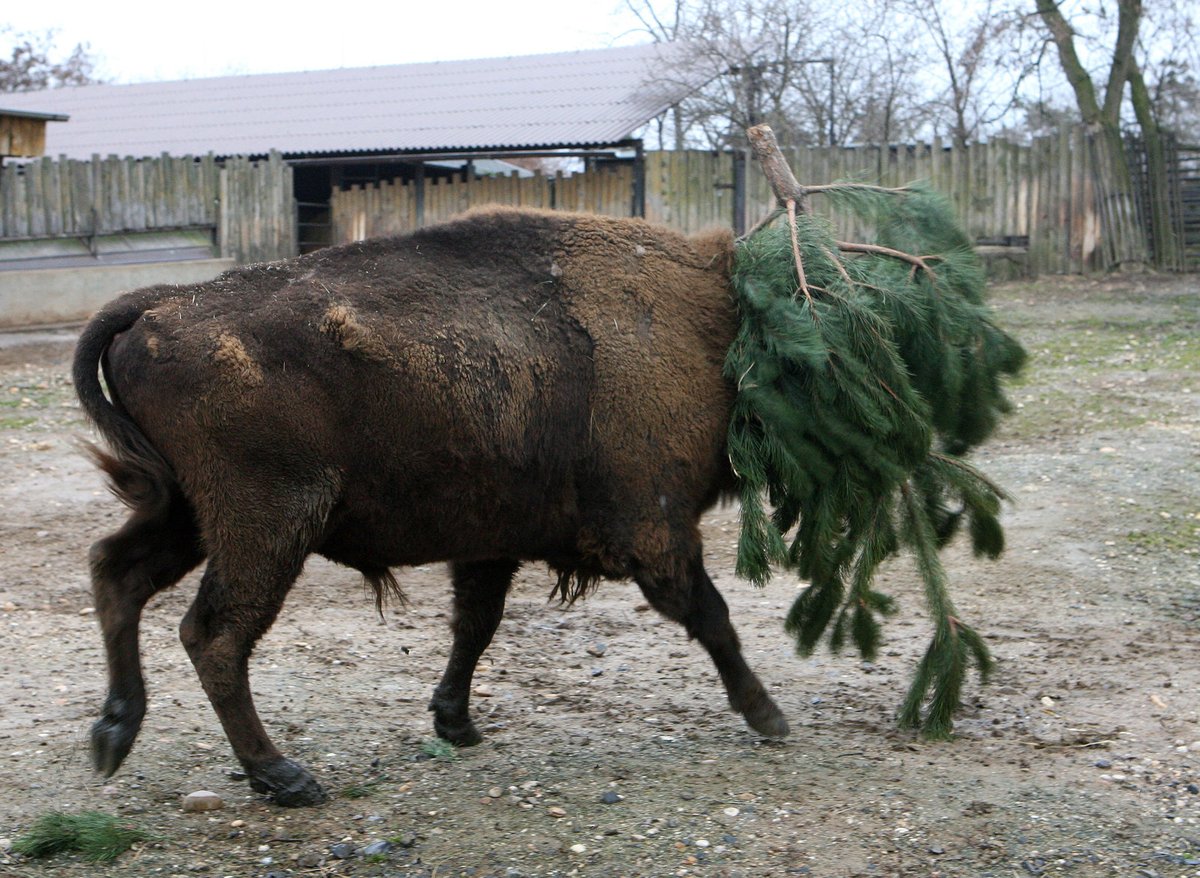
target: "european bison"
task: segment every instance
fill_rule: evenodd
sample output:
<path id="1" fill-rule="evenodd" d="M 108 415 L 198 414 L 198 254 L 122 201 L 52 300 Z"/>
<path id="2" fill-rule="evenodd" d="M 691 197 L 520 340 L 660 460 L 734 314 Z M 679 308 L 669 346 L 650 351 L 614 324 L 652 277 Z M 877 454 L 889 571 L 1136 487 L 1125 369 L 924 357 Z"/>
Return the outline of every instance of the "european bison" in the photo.
<path id="1" fill-rule="evenodd" d="M 197 597 L 181 623 L 180 636 L 252 787 L 283 805 L 319 804 L 326 795 L 306 769 L 283 757 L 267 736 L 252 703 L 246 667 L 253 647 L 272 623 L 308 555 L 314 552 L 362 572 L 380 599 L 397 585 L 390 568 L 449 561 L 454 591 L 453 647 L 430 706 L 438 735 L 461 746 L 481 740 L 467 712 L 471 677 L 501 618 L 507 589 L 521 562 L 541 560 L 558 573 L 557 596 L 573 601 L 602 578 L 633 578 L 655 609 L 684 626 L 711 654 L 732 704 L 761 735 L 785 736 L 788 723 L 744 660 L 724 602 L 703 568 L 698 518 L 735 484 L 724 447 L 733 391 L 721 368 L 737 324 L 727 277 L 734 244 L 728 233 L 691 238 L 639 221 L 497 208 L 400 237 L 339 246 L 291 260 L 236 269 L 202 285 L 151 287 L 119 297 L 94 316 L 77 345 L 73 375 L 81 404 L 111 449 L 93 454 L 132 513 L 121 529 L 96 543 L 89 554 L 95 602 L 107 652 L 110 690 L 91 739 L 96 769 L 110 776 L 129 753 L 147 707 L 138 649 L 138 618 L 146 601 L 208 558 Z"/>

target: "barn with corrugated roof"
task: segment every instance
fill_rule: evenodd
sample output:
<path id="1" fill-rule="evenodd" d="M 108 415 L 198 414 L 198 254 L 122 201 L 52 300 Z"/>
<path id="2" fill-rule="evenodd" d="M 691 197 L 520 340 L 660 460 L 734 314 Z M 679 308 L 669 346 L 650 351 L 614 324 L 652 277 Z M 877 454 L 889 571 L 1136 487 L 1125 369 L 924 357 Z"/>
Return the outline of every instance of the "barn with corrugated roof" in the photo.
<path id="1" fill-rule="evenodd" d="M 325 243 L 331 191 L 362 183 L 509 170 L 513 166 L 497 164 L 521 157 L 574 156 L 591 163 L 630 162 L 640 169 L 639 129 L 701 84 L 677 73 L 679 48 L 668 43 L 517 57 L 222 77 L 125 85 L 101 84 L 5 96 L 6 106 L 71 117 L 69 122 L 48 127 L 44 154 L 79 159 L 111 155 L 142 157 L 160 155 L 262 156 L 278 151 L 294 169 L 302 251 Z M 632 213 L 638 214 L 641 192 L 634 186 Z"/>

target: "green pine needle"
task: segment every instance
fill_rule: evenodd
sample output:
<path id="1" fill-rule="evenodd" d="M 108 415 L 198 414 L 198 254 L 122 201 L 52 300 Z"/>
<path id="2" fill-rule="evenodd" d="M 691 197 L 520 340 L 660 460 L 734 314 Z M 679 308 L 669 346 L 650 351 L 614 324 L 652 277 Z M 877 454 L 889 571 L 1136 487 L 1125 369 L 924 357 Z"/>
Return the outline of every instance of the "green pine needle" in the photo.
<path id="1" fill-rule="evenodd" d="M 892 599 L 870 588 L 878 565 L 904 548 L 914 555 L 936 631 L 901 710 L 900 721 L 934 736 L 948 736 L 969 665 L 986 675 L 992 664 L 982 639 L 956 617 L 938 554 L 966 521 L 975 553 L 995 558 L 1005 545 L 998 516 L 1005 494 L 962 457 L 989 436 L 1008 406 L 1001 382 L 1020 368 L 1025 356 L 1021 346 L 994 325 L 985 303 L 983 268 L 944 200 L 920 185 L 896 192 L 851 186 L 821 190 L 823 196 L 875 225 L 878 245 L 922 258 L 923 266 L 883 252 L 841 256 L 829 223 L 807 214 L 796 219 L 807 288 L 801 290 L 789 228 L 764 229 L 738 245 L 732 281 L 740 316 L 739 332 L 727 355 L 725 374 L 738 390 L 729 430 L 729 458 L 740 480 L 742 522 L 737 574 L 762 585 L 776 566 L 791 569 L 810 582 L 787 614 L 785 625 L 801 654 L 809 654 L 827 632 L 834 651 L 850 640 L 866 659 L 875 656 L 881 641 L 881 619 L 895 610 Z"/>

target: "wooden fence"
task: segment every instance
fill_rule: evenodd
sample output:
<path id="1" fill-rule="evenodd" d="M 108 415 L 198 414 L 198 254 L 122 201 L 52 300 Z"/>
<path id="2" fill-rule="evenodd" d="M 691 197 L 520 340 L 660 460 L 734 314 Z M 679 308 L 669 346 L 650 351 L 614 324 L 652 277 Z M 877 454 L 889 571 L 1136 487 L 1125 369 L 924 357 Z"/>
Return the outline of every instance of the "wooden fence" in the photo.
<path id="1" fill-rule="evenodd" d="M 83 238 L 148 231 L 206 228 L 216 231 L 222 255 L 244 262 L 281 258 L 295 253 L 295 212 L 292 202 L 292 173 L 277 154 L 262 162 L 234 158 L 218 164 L 213 156 L 176 158 L 165 155 L 156 158 L 140 159 L 109 157 L 82 161 L 46 158 L 29 163 L 6 165 L 0 173 L 0 240 L 42 240 L 58 238 Z"/>
<path id="2" fill-rule="evenodd" d="M 256 162 L 243 158 L 226 160 L 221 169 L 218 191 L 218 238 L 222 256 L 235 259 L 240 263 L 270 261 L 296 255 L 298 246 L 297 217 L 294 199 L 292 170 L 278 153 L 272 153 L 267 160 Z"/>
<path id="3" fill-rule="evenodd" d="M 632 214 L 634 173 L 630 165 L 614 165 L 583 174 L 568 175 L 498 176 L 401 181 L 354 187 L 332 193 L 331 207 L 334 242 L 347 242 L 380 235 L 395 234 L 447 219 L 474 206 L 497 204 L 628 216 Z"/>
<path id="4" fill-rule="evenodd" d="M 841 179 L 897 186 L 922 179 L 947 196 L 974 241 L 1000 247 L 1038 273 L 1075 273 L 1110 268 L 1145 245 L 1145 229 L 1128 199 L 1115 196 L 1098 167 L 1099 144 L 1076 127 L 1021 145 L 998 140 L 957 149 L 941 143 L 880 147 L 783 149 L 801 183 L 819 184 Z M 4 167 L 0 175 L 0 240 L 82 237 L 161 229 L 206 228 L 215 230 L 221 255 L 246 263 L 293 255 L 298 245 L 291 170 L 277 154 L 264 161 L 203 158 L 100 159 L 84 162 L 48 159 Z M 694 151 L 646 152 L 641 176 L 631 164 L 604 164 L 588 173 L 411 181 L 359 187 L 333 193 L 331 208 L 334 243 L 399 232 L 446 219 L 472 206 L 495 203 L 622 215 L 634 214 L 641 202 L 646 217 L 689 233 L 714 225 L 749 227 L 769 211 L 774 200 L 759 169 L 739 154 Z M 868 234 L 835 213 L 833 218 L 847 238 Z"/>
<path id="5" fill-rule="evenodd" d="M 948 198 L 972 239 L 1019 259 L 1035 273 L 1077 273 L 1108 268 L 1120 261 L 1120 242 L 1112 239 L 1123 227 L 1112 219 L 1117 212 L 1133 209 L 1128 203 L 1114 206 L 1097 173 L 1096 145 L 1082 128 L 1066 128 L 1052 136 L 1038 138 L 1030 144 L 1015 144 L 999 139 L 958 149 L 942 143 L 877 147 L 784 148 L 784 153 L 801 183 L 816 184 L 848 179 L 893 187 L 923 180 Z M 713 225 L 751 226 L 769 212 L 775 201 L 758 167 L 727 152 L 670 151 L 645 153 L 645 218 L 691 233 Z M 633 212 L 633 170 L 611 169 L 573 176 L 458 179 L 425 186 L 424 223 L 439 220 L 468 207 L 492 202 L 629 215 Z M 420 226 L 415 183 L 358 187 L 334 194 L 334 240 L 343 242 Z M 851 238 L 869 234 L 848 217 L 829 211 L 841 234 Z M 816 195 L 814 209 L 825 209 Z"/>
<path id="6" fill-rule="evenodd" d="M 1083 130 L 1076 127 L 1022 146 L 999 139 L 955 149 L 942 143 L 880 147 L 793 149 L 784 151 L 800 182 L 815 184 L 847 179 L 895 188 L 921 180 L 946 197 L 973 241 L 1018 250 L 1025 247 L 1029 269 L 1036 273 L 1078 273 L 1105 268 L 1110 264 L 1103 235 L 1094 174 L 1094 150 Z M 774 200 L 762 173 L 751 174 L 747 201 L 751 217 L 768 212 Z M 841 233 L 855 239 L 867 232 L 833 209 L 832 216 Z M 814 209 L 822 210 L 820 195 L 814 197 Z"/>

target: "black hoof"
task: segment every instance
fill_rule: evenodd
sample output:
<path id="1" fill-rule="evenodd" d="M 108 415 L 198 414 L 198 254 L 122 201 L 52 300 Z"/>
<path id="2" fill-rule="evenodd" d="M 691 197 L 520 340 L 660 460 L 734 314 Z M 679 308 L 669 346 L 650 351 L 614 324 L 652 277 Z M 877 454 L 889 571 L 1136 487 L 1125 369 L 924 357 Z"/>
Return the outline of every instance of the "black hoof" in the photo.
<path id="1" fill-rule="evenodd" d="M 131 749 L 140 729 L 141 716 L 134 717 L 115 713 L 106 709 L 104 714 L 93 725 L 91 731 L 92 758 L 94 769 L 105 777 L 111 776 L 121 765 Z"/>
<path id="2" fill-rule="evenodd" d="M 268 796 L 276 804 L 287 807 L 305 807 L 319 805 L 327 801 L 328 796 L 318 782 L 303 768 L 284 757 L 263 767 L 247 771 L 250 786 L 254 791 Z"/>
<path id="3" fill-rule="evenodd" d="M 782 738 L 788 736 L 790 729 L 789 725 L 783 713 L 768 697 L 765 696 L 744 712 L 744 716 L 749 726 L 758 733 L 768 738 Z"/>
<path id="4" fill-rule="evenodd" d="M 484 739 L 470 719 L 459 723 L 444 722 L 435 715 L 434 724 L 435 731 L 438 737 L 460 747 L 468 747 L 477 745 Z"/>

